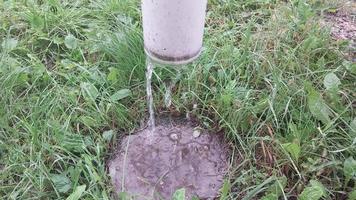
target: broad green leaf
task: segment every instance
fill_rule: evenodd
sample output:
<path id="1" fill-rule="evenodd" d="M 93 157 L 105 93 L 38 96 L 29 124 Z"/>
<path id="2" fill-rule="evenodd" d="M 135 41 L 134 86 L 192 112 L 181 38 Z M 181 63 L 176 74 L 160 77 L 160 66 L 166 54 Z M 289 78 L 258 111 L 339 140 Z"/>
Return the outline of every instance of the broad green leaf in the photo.
<path id="1" fill-rule="evenodd" d="M 335 13 L 339 10 L 337 8 L 333 7 L 332 8 L 328 8 L 327 11 L 329 13 Z"/>
<path id="2" fill-rule="evenodd" d="M 222 186 L 220 193 L 221 191 L 220 200 L 222 200 L 227 199 L 230 191 L 231 189 L 231 184 L 229 180 L 227 179 L 225 179 L 223 184 L 223 188 Z"/>
<path id="3" fill-rule="evenodd" d="M 1 62 L 0 67 L 0 72 L 4 72 L 8 70 L 13 71 L 14 71 L 18 72 L 23 71 L 21 66 L 22 66 L 18 60 L 12 57 L 8 56 L 4 56 Z M 0 47 L 0 52 L 2 51 Z"/>
<path id="4" fill-rule="evenodd" d="M 267 194 L 260 199 L 262 200 L 278 200 L 278 198 L 277 194 L 273 193 L 269 193 Z"/>
<path id="5" fill-rule="evenodd" d="M 324 187 L 320 182 L 315 180 L 311 180 L 308 187 L 306 187 L 300 195 L 298 199 L 299 200 L 318 200 L 322 197 L 326 195 L 326 192 Z"/>
<path id="6" fill-rule="evenodd" d="M 346 183 L 348 183 L 351 178 L 356 177 L 356 160 L 353 159 L 353 157 L 350 157 L 345 160 L 343 166 L 344 164 L 343 169 L 344 175 L 346 178 Z"/>
<path id="7" fill-rule="evenodd" d="M 97 159 L 91 155 L 86 154 L 82 154 L 82 158 L 84 158 L 84 162 L 83 164 L 87 167 L 85 167 L 87 171 L 88 171 L 90 175 L 89 179 L 94 182 L 100 182 L 102 181 L 102 177 L 98 174 L 97 166 L 94 166 L 93 160 Z"/>
<path id="8" fill-rule="evenodd" d="M 193 196 L 191 200 L 200 200 L 197 196 Z"/>
<path id="9" fill-rule="evenodd" d="M 33 14 L 31 15 L 29 20 L 30 20 L 31 27 L 35 29 L 43 29 L 44 27 L 45 21 L 44 23 L 44 18 L 41 16 L 35 13 L 31 13 Z"/>
<path id="10" fill-rule="evenodd" d="M 79 182 L 80 177 L 83 169 L 81 165 L 81 161 L 80 161 L 74 166 L 76 167 L 70 166 L 67 171 L 72 183 L 74 184 L 72 185 L 76 187 Z"/>
<path id="11" fill-rule="evenodd" d="M 355 62 L 345 61 L 344 60 L 343 64 L 347 70 L 351 72 L 352 74 L 356 74 L 356 64 Z"/>
<path id="12" fill-rule="evenodd" d="M 293 123 L 292 122 L 288 124 L 288 127 L 291 132 L 292 139 L 295 140 L 301 141 L 302 139 L 302 131 L 299 130 L 297 126 Z"/>
<path id="13" fill-rule="evenodd" d="M 331 122 L 330 117 L 331 113 L 328 107 L 325 103 L 321 96 L 311 85 L 312 84 L 306 84 L 306 88 L 308 92 L 307 101 L 308 99 L 308 106 L 310 111 L 313 115 L 315 117 L 319 120 L 323 122 L 325 124 L 327 124 Z"/>
<path id="14" fill-rule="evenodd" d="M 109 131 L 105 131 L 104 130 L 103 135 L 104 140 L 108 142 L 109 141 L 112 139 L 114 132 L 113 130 L 107 130 Z"/>
<path id="15" fill-rule="evenodd" d="M 265 98 L 262 98 L 258 101 L 256 103 L 254 107 L 253 108 L 253 112 L 258 113 L 260 113 L 264 111 L 268 106 L 268 97 L 263 97 Z"/>
<path id="16" fill-rule="evenodd" d="M 54 44 L 60 45 L 63 44 L 64 41 L 63 38 L 56 36 L 52 39 L 52 40 Z"/>
<path id="17" fill-rule="evenodd" d="M 348 194 L 348 200 L 356 200 L 356 190 L 354 190 Z"/>
<path id="18" fill-rule="evenodd" d="M 65 149 L 69 151 L 76 152 L 82 152 L 85 148 L 84 142 L 82 137 L 84 136 L 77 134 L 66 134 L 61 137 L 63 138 L 58 138 L 58 143 Z"/>
<path id="19" fill-rule="evenodd" d="M 126 192 L 120 192 L 118 196 L 119 196 L 119 200 L 129 200 L 130 199 L 128 193 Z"/>
<path id="20" fill-rule="evenodd" d="M 24 84 L 28 82 L 30 78 L 29 77 L 28 73 L 20 73 L 17 78 L 18 83 Z"/>
<path id="21" fill-rule="evenodd" d="M 17 44 L 18 44 L 18 40 L 17 40 L 14 38 L 7 38 L 9 39 L 5 39 L 2 43 L 2 49 L 6 51 L 10 51 L 16 48 Z"/>
<path id="22" fill-rule="evenodd" d="M 77 186 L 74 192 L 69 196 L 68 196 L 66 200 L 79 200 L 82 195 L 85 191 L 86 187 L 86 185 L 79 185 L 81 186 Z"/>
<path id="23" fill-rule="evenodd" d="M 262 199 L 260 200 L 275 200 L 279 198 L 283 193 L 284 189 L 286 186 L 287 182 L 287 178 L 284 176 L 282 177 L 278 177 L 274 183 L 270 186 L 266 192 L 266 195 L 262 197 Z"/>
<path id="24" fill-rule="evenodd" d="M 116 68 L 109 68 L 110 71 L 108 75 L 107 76 L 107 80 L 111 82 L 111 83 L 115 83 L 118 79 L 119 70 Z"/>
<path id="25" fill-rule="evenodd" d="M 105 200 L 109 200 L 109 198 L 108 194 L 106 190 L 102 190 L 101 195 L 102 195 L 102 199 Z"/>
<path id="26" fill-rule="evenodd" d="M 94 100 L 98 97 L 99 93 L 96 87 L 92 84 L 87 82 L 84 82 L 80 84 L 81 88 L 84 98 L 89 100 L 96 101 Z"/>
<path id="27" fill-rule="evenodd" d="M 250 200 L 255 198 L 257 194 L 258 195 L 261 192 L 265 190 L 265 187 L 275 182 L 276 178 L 275 176 L 270 176 L 261 183 L 255 186 L 252 190 L 248 191 L 244 197 L 243 196 L 242 200 Z"/>
<path id="28" fill-rule="evenodd" d="M 71 34 L 70 34 L 66 36 L 64 42 L 65 46 L 69 49 L 76 49 L 78 44 L 78 42 L 76 38 Z"/>
<path id="29" fill-rule="evenodd" d="M 84 139 L 84 144 L 87 146 L 95 146 L 95 143 L 92 137 L 88 136 L 85 136 Z"/>
<path id="30" fill-rule="evenodd" d="M 131 90 L 127 89 L 122 89 L 113 94 L 110 98 L 112 101 L 117 101 L 127 97 L 131 95 Z"/>
<path id="31" fill-rule="evenodd" d="M 71 188 L 71 182 L 69 178 L 65 175 L 63 174 L 52 174 L 50 178 L 58 192 L 63 193 L 64 193 L 68 192 Z"/>
<path id="32" fill-rule="evenodd" d="M 334 90 L 338 88 L 338 87 L 341 83 L 339 78 L 333 73 L 329 73 L 325 76 L 324 81 L 324 85 L 327 90 Z"/>
<path id="33" fill-rule="evenodd" d="M 76 67 L 76 66 L 75 62 L 72 61 L 68 59 L 63 59 L 59 62 L 61 63 L 61 67 L 63 67 L 65 69 L 72 69 Z"/>
<path id="34" fill-rule="evenodd" d="M 282 144 L 282 146 L 291 156 L 293 160 L 298 161 L 298 160 L 300 156 L 301 149 L 299 144 L 295 143 L 284 143 L 286 144 Z"/>
<path id="35" fill-rule="evenodd" d="M 97 116 L 93 115 L 92 116 L 90 115 L 84 115 L 79 117 L 80 120 L 85 126 L 90 127 L 92 128 L 97 127 L 100 125 L 100 120 Z"/>
<path id="36" fill-rule="evenodd" d="M 183 188 L 176 190 L 173 195 L 172 200 L 185 200 L 185 189 Z"/>

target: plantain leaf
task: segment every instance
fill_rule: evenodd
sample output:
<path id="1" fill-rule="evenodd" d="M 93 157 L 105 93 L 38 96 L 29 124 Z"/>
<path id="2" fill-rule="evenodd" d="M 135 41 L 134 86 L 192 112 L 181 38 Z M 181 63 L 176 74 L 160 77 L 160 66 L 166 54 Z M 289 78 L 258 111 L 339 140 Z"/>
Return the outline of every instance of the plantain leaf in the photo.
<path id="1" fill-rule="evenodd" d="M 94 100 L 98 97 L 99 93 L 98 89 L 92 84 L 88 82 L 84 82 L 80 84 L 80 85 L 84 98 L 87 100 L 96 101 Z"/>
<path id="2" fill-rule="evenodd" d="M 227 179 L 225 179 L 223 184 L 223 188 L 222 186 L 221 191 L 220 200 L 223 200 L 228 199 L 229 193 L 231 189 L 231 184 L 229 180 Z"/>
<path id="3" fill-rule="evenodd" d="M 329 73 L 325 76 L 324 81 L 324 85 L 327 90 L 334 90 L 338 89 L 338 87 L 341 83 L 339 78 L 333 73 Z"/>
<path id="4" fill-rule="evenodd" d="M 9 39 L 5 39 L 2 43 L 2 49 L 7 51 L 11 51 L 11 50 L 15 49 L 18 43 L 18 42 L 19 41 L 14 38 L 7 38 Z"/>
<path id="5" fill-rule="evenodd" d="M 295 143 L 284 143 L 286 144 L 282 144 L 282 146 L 291 156 L 294 161 L 298 161 L 298 160 L 300 156 L 301 149 L 299 144 Z"/>
<path id="6" fill-rule="evenodd" d="M 66 175 L 62 174 L 52 174 L 50 178 L 53 183 L 53 184 L 58 191 L 58 192 L 63 193 L 64 193 L 68 192 L 71 188 L 71 182 L 69 178 Z"/>
<path id="7" fill-rule="evenodd" d="M 344 164 L 343 169 L 344 175 L 346 178 L 346 183 L 348 183 L 351 178 L 356 177 L 356 160 L 353 159 L 353 157 L 350 157 L 345 160 L 343 166 Z"/>
<path id="8" fill-rule="evenodd" d="M 173 195 L 172 200 L 185 200 L 185 189 L 183 188 L 176 190 Z"/>
<path id="9" fill-rule="evenodd" d="M 76 49 L 78 44 L 78 42 L 76 38 L 71 34 L 70 34 L 66 36 L 64 42 L 65 46 L 69 49 Z"/>
<path id="10" fill-rule="evenodd" d="M 326 192 L 324 187 L 320 182 L 315 180 L 311 180 L 308 187 L 306 187 L 300 195 L 298 199 L 299 200 L 318 200 L 322 197 L 326 195 Z"/>
<path id="11" fill-rule="evenodd" d="M 308 102 L 308 105 L 309 109 L 313 116 L 325 124 L 329 124 L 331 122 L 330 117 L 331 113 L 329 108 L 325 103 L 321 96 L 311 85 L 312 84 L 306 84 L 306 88 L 308 92 L 307 98 Z"/>
<path id="12" fill-rule="evenodd" d="M 82 195 L 85 191 L 86 187 L 86 185 L 79 185 L 81 186 L 77 186 L 74 192 L 69 196 L 68 196 L 66 200 L 79 200 Z"/>
<path id="13" fill-rule="evenodd" d="M 127 97 L 131 95 L 131 90 L 127 89 L 122 89 L 113 94 L 110 98 L 112 101 L 117 101 Z"/>

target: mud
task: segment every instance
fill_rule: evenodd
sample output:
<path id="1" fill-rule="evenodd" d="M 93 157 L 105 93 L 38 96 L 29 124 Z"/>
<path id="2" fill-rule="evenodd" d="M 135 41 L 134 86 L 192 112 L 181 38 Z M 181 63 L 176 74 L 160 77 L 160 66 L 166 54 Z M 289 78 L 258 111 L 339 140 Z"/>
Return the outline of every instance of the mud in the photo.
<path id="1" fill-rule="evenodd" d="M 331 25 L 331 33 L 334 38 L 338 39 L 347 40 L 351 40 L 352 42 L 356 42 L 356 37 L 355 39 L 356 33 L 356 13 L 353 14 L 349 12 L 341 10 L 340 10 L 335 13 L 328 13 L 325 18 L 327 22 Z"/>
<path id="2" fill-rule="evenodd" d="M 194 195 L 202 199 L 213 199 L 218 196 L 228 166 L 227 159 L 227 148 L 219 134 L 213 134 L 203 130 L 195 129 L 193 125 L 183 121 L 171 120 L 167 120 L 159 123 L 153 133 L 146 129 L 129 136 L 123 138 L 118 148 L 117 154 L 109 163 L 109 171 L 113 184 L 118 192 L 124 191 L 134 196 L 134 199 L 171 199 L 173 193 L 178 189 L 185 188 L 186 192 L 186 199 L 191 199 Z"/>
<path id="3" fill-rule="evenodd" d="M 331 36 L 337 40 L 346 40 L 350 41 L 349 49 L 347 53 L 346 58 L 351 61 L 356 62 L 356 2 L 350 1 L 345 1 L 344 6 L 336 10 L 336 12 L 332 12 L 328 13 L 324 16 L 324 20 L 323 24 L 330 27 L 331 29 Z"/>

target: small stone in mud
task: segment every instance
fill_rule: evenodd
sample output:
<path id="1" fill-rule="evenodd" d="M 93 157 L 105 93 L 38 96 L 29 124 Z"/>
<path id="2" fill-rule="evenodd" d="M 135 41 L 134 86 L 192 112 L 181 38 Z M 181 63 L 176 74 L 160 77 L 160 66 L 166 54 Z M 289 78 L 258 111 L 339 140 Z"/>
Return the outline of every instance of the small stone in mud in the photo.
<path id="1" fill-rule="evenodd" d="M 200 135 L 200 130 L 197 129 L 193 131 L 193 136 L 194 138 L 198 138 Z"/>
<path id="2" fill-rule="evenodd" d="M 170 121 L 166 123 L 161 123 L 156 126 L 155 132 L 148 134 L 149 130 L 143 130 L 129 136 L 123 138 L 117 152 L 115 157 L 109 161 L 109 172 L 113 183 L 118 193 L 124 191 L 133 196 L 133 199 L 171 199 L 174 192 L 179 189 L 185 188 L 186 194 L 186 199 L 190 199 L 194 196 L 204 199 L 213 199 L 217 197 L 222 186 L 228 164 L 227 159 L 227 147 L 219 134 L 207 134 L 205 130 L 199 129 L 199 137 L 197 131 L 194 135 L 194 127 L 185 122 Z"/>
<path id="3" fill-rule="evenodd" d="M 170 139 L 174 141 L 177 141 L 178 139 L 178 135 L 174 133 L 170 134 Z"/>

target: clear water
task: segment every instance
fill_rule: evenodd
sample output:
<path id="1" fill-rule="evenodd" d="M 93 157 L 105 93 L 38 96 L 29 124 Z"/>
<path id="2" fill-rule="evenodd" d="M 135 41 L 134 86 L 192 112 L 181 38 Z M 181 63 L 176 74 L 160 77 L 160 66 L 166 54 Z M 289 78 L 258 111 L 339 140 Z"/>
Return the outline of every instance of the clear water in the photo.
<path id="1" fill-rule="evenodd" d="M 154 68 L 154 63 L 148 56 L 146 59 L 146 83 L 147 103 L 149 112 L 148 127 L 148 131 L 149 129 L 152 133 L 155 129 L 155 117 L 153 100 L 152 87 L 152 76 Z M 176 76 L 165 84 L 165 92 L 164 101 L 166 108 L 170 107 L 172 103 L 172 91 L 178 81 L 180 80 L 181 76 L 181 72 L 179 69 Z"/>
<path id="2" fill-rule="evenodd" d="M 169 108 L 171 106 L 172 102 L 172 91 L 176 84 L 179 80 L 181 76 L 181 71 L 179 71 L 181 70 L 177 71 L 177 75 L 176 77 L 165 84 L 165 92 L 164 101 L 166 108 Z M 180 69 L 183 66 L 179 66 Z"/>
<path id="3" fill-rule="evenodd" d="M 155 127 L 155 118 L 153 104 L 152 86 L 151 84 L 152 80 L 152 76 L 154 67 L 154 65 L 151 59 L 147 57 L 146 62 L 146 85 L 147 101 L 149 113 L 148 128 L 148 130 L 154 131 Z"/>
<path id="4" fill-rule="evenodd" d="M 164 99 L 165 104 L 166 108 L 169 108 L 170 107 L 172 102 L 171 93 L 172 89 L 174 86 L 175 85 L 171 82 L 167 83 L 165 87 L 166 87 L 166 89 Z"/>

